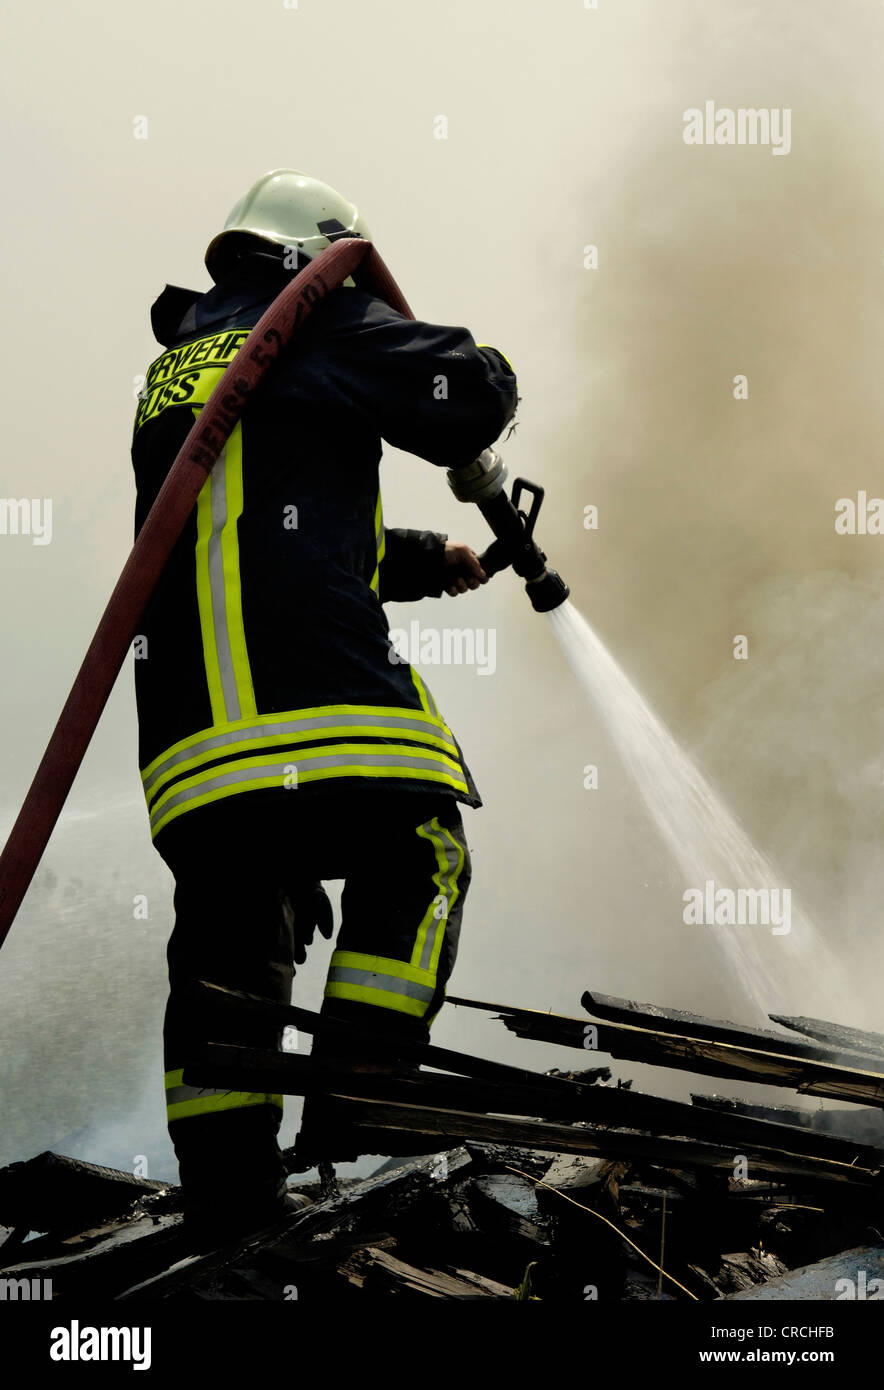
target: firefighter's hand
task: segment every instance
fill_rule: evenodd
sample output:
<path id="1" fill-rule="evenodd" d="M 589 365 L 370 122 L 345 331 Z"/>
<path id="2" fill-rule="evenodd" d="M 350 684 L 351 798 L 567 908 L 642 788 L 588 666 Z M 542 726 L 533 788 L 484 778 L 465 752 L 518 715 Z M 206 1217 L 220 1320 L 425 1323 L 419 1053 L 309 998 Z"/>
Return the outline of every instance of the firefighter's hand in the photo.
<path id="1" fill-rule="evenodd" d="M 333 909 L 320 881 L 305 881 L 280 891 L 281 904 L 288 926 L 292 932 L 294 961 L 298 966 L 306 962 L 307 947 L 312 943 L 315 929 L 326 939 L 330 939 L 333 933 Z"/>
<path id="2" fill-rule="evenodd" d="M 469 546 L 460 543 L 446 542 L 443 560 L 444 572 L 443 585 L 447 594 L 454 596 L 476 589 L 482 584 L 487 583 L 488 577 L 483 570 L 478 556 Z"/>

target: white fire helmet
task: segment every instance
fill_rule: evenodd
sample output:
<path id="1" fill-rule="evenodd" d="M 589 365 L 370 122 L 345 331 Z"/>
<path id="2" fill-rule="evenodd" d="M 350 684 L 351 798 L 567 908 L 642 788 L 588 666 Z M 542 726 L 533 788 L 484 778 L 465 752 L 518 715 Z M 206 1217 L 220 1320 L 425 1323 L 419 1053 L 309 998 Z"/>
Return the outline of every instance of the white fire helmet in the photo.
<path id="1" fill-rule="evenodd" d="M 249 250 L 260 250 L 262 242 L 290 250 L 288 269 L 301 268 L 320 251 L 341 237 L 357 235 L 367 240 L 371 239 L 370 233 L 355 206 L 326 184 L 298 170 L 277 169 L 264 174 L 234 206 L 222 230 L 211 242 L 206 252 L 205 263 L 213 280 L 218 281 L 232 269 L 240 255 Z"/>

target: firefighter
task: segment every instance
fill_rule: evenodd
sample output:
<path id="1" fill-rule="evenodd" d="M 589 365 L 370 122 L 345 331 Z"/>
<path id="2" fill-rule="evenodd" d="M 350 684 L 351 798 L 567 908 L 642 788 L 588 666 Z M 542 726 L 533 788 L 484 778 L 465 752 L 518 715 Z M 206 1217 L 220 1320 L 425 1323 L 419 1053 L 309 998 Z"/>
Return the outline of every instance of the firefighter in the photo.
<path id="1" fill-rule="evenodd" d="M 315 307 L 228 438 L 146 611 L 135 666 L 140 765 L 153 842 L 175 878 L 175 922 L 168 946 L 170 991 L 164 1025 L 167 1113 L 190 1221 L 252 1228 L 285 1211 L 285 1170 L 277 1139 L 282 1113 L 281 1095 L 190 1087 L 181 1079 L 192 1051 L 209 1039 L 278 1049 L 279 1028 L 213 1013 L 194 988 L 201 979 L 289 1003 L 294 971 L 317 929 L 330 939 L 333 919 L 321 881 L 343 878 L 342 917 L 321 1006 L 324 1016 L 378 1024 L 393 1037 L 426 1041 L 454 963 L 471 862 L 458 805 L 482 805 L 460 747 L 421 676 L 392 649 L 383 603 L 465 593 L 486 581 L 475 551 L 436 532 L 385 527 L 379 482 L 382 439 L 441 468 L 467 464 L 496 438 L 515 412 L 516 381 L 508 360 L 465 330 L 409 320 L 349 281 Z M 205 254 L 214 287 L 204 294 L 167 285 L 150 315 L 162 352 L 147 371 L 136 414 L 131 452 L 137 487 L 136 535 L 193 421 L 251 328 L 289 280 L 338 236 L 370 236 L 356 208 L 328 186 L 298 171 L 281 169 L 263 176 L 236 206 Z M 307 1101 L 297 1150 L 305 1164 L 369 1152 L 321 1101 Z M 357 1055 L 391 1057 L 366 1040 Z"/>

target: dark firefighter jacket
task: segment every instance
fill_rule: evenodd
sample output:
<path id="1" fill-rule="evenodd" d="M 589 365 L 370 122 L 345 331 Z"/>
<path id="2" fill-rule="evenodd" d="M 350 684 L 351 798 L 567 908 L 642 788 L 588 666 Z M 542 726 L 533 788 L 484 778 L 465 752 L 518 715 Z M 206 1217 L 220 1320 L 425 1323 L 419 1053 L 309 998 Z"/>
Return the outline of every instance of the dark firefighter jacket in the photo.
<path id="1" fill-rule="evenodd" d="M 153 836 L 187 812 L 227 797 L 274 786 L 302 794 L 371 788 L 443 792 L 473 807 L 482 803 L 460 750 L 421 676 L 393 652 L 382 602 L 442 594 L 444 535 L 385 528 L 379 486 L 381 439 L 441 467 L 468 463 L 495 440 L 516 409 L 516 381 L 506 359 L 493 348 L 477 345 L 467 330 L 408 320 L 366 292 L 342 286 L 314 309 L 243 415 L 209 477 L 148 607 L 134 652 L 140 764 Z M 155 336 L 167 349 L 149 367 L 138 404 L 131 450 L 137 485 L 136 535 L 197 413 L 260 315 L 286 282 L 276 276 L 226 281 L 203 295 L 168 285 L 151 310 Z"/>

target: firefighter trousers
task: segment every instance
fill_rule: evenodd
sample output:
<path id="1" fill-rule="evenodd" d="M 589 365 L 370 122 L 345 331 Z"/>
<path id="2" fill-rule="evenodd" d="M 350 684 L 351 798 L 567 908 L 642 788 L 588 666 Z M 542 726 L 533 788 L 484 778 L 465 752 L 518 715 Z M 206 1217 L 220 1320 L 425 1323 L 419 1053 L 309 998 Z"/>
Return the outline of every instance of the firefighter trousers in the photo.
<path id="1" fill-rule="evenodd" d="M 450 796 L 415 793 L 366 795 L 357 802 L 330 796 L 306 797 L 295 789 L 276 788 L 228 798 L 182 816 L 158 836 L 155 845 L 175 876 L 175 921 L 167 952 L 170 988 L 164 1023 L 164 1057 L 168 1125 L 186 1198 L 193 1208 L 220 1203 L 228 1209 L 261 1209 L 281 1199 L 286 1175 L 277 1137 L 282 1117 L 282 1095 L 185 1086 L 182 1075 L 192 1051 L 210 1040 L 277 1050 L 281 1044 L 280 1027 L 212 1008 L 194 993 L 195 981 L 205 980 L 288 1004 L 291 1000 L 296 936 L 303 930 L 288 897 L 298 883 L 343 878 L 342 918 L 325 986 L 322 1015 L 369 1022 L 394 1036 L 426 1042 L 454 964 L 471 865 L 458 804 Z"/>

